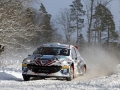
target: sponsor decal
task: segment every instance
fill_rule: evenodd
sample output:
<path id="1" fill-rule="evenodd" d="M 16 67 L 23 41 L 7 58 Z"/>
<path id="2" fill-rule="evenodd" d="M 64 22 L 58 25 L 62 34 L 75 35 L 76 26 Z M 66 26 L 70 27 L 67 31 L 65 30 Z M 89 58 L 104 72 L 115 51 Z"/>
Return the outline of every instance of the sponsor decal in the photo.
<path id="1" fill-rule="evenodd" d="M 53 63 L 57 61 L 54 60 L 35 60 L 36 65 L 45 66 L 51 65 Z"/>
<path id="2" fill-rule="evenodd" d="M 69 69 L 69 66 L 62 66 L 63 69 Z"/>
<path id="3" fill-rule="evenodd" d="M 47 76 L 47 74 L 45 73 L 40 73 L 37 75 L 43 76 Z"/>

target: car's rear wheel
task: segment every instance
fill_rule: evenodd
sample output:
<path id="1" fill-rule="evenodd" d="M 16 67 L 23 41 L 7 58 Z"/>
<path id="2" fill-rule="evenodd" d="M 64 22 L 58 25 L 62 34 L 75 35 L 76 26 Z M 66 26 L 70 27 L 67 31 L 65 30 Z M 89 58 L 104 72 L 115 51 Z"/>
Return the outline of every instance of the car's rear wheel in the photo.
<path id="1" fill-rule="evenodd" d="M 26 75 L 23 75 L 24 82 L 25 81 L 29 81 L 30 80 L 30 76 Z"/>
<path id="2" fill-rule="evenodd" d="M 86 72 L 86 66 L 85 65 L 81 67 L 81 73 L 83 76 Z"/>
<path id="3" fill-rule="evenodd" d="M 72 67 L 70 67 L 69 73 L 69 77 L 66 78 L 67 81 L 71 81 L 74 77 L 74 71 Z"/>

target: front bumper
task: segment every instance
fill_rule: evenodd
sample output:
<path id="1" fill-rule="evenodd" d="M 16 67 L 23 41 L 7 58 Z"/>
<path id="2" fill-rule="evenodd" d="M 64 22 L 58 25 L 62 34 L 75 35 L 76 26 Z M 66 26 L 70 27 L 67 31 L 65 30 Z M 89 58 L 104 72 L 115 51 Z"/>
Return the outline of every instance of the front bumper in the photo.
<path id="1" fill-rule="evenodd" d="M 49 77 L 69 77 L 69 70 L 70 66 L 64 66 L 66 65 L 62 66 L 41 66 L 33 65 L 27 64 L 29 65 L 25 64 L 22 64 L 22 75 L 28 75 L 32 77 L 40 76 Z"/>

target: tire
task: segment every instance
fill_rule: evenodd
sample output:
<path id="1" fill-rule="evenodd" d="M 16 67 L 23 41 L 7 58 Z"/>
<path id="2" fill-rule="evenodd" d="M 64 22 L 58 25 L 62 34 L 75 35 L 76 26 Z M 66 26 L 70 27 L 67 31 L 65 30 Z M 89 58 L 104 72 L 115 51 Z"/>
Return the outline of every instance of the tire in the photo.
<path id="1" fill-rule="evenodd" d="M 67 81 L 71 81 L 74 77 L 74 71 L 72 67 L 70 67 L 69 73 L 69 77 L 66 78 Z"/>
<path id="2" fill-rule="evenodd" d="M 81 67 L 81 72 L 83 76 L 86 72 L 86 66 L 85 65 Z"/>
<path id="3" fill-rule="evenodd" d="M 24 82 L 25 81 L 29 81 L 30 80 L 30 76 L 26 75 L 23 75 Z"/>

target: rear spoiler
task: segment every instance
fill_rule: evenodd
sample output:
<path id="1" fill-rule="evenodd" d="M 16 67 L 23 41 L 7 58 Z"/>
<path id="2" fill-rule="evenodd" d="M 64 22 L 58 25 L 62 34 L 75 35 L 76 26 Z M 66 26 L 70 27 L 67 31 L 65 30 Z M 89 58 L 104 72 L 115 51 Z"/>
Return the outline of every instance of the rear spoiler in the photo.
<path id="1" fill-rule="evenodd" d="M 74 46 L 77 50 L 78 50 L 78 46 Z"/>

